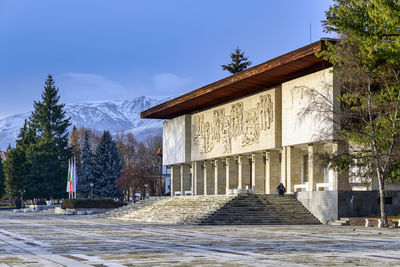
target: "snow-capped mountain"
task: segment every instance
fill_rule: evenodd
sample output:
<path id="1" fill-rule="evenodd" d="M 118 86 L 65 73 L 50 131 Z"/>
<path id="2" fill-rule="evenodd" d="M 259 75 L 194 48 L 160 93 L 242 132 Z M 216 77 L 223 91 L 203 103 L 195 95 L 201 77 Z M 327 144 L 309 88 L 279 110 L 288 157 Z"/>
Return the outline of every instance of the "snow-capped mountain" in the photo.
<path id="1" fill-rule="evenodd" d="M 130 100 L 110 101 L 102 101 L 66 104 L 65 108 L 67 117 L 71 117 L 71 130 L 73 124 L 78 128 L 82 126 L 101 131 L 108 130 L 112 133 L 125 132 L 132 132 L 137 140 L 142 140 L 149 135 L 162 134 L 162 120 L 146 119 L 140 119 L 140 112 L 171 98 L 160 99 L 142 96 Z M 20 129 L 24 125 L 24 120 L 29 118 L 32 112 L 28 112 L 4 118 L 0 122 L 0 150 L 5 150 L 9 144 L 14 145 L 19 133 Z"/>

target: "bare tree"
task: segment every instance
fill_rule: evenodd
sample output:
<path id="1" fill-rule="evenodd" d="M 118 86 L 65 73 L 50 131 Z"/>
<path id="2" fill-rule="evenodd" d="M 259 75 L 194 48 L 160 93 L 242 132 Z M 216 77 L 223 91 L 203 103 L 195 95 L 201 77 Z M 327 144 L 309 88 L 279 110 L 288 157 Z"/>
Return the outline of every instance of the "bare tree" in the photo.
<path id="1" fill-rule="evenodd" d="M 371 70 L 353 58 L 360 53 L 357 41 L 348 36 L 336 44 L 334 51 L 335 62 L 333 71 L 334 77 L 334 85 L 326 85 L 325 91 L 314 88 L 308 88 L 307 93 L 310 103 L 298 114 L 301 119 L 311 116 L 315 119 L 323 122 L 327 125 L 333 125 L 333 133 L 331 128 L 322 131 L 318 139 L 325 140 L 330 136 L 334 141 L 348 143 L 348 150 L 331 153 L 320 153 L 319 158 L 325 160 L 341 172 L 350 171 L 365 182 L 372 183 L 377 180 L 380 197 L 380 210 L 383 226 L 388 226 L 384 195 L 385 185 L 397 177 L 392 176 L 393 171 L 399 169 L 400 159 L 399 141 L 400 135 L 400 120 L 399 116 L 400 100 L 400 70 L 394 66 L 388 65 L 379 72 Z"/>

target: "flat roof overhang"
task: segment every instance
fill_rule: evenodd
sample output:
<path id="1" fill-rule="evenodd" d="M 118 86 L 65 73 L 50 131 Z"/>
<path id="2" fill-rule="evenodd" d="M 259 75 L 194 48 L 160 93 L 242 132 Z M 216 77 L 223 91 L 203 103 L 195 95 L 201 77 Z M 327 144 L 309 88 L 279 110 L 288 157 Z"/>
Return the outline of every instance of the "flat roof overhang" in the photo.
<path id="1" fill-rule="evenodd" d="M 315 54 L 325 49 L 325 44 L 324 39 L 311 44 L 265 62 L 248 69 L 195 90 L 141 112 L 141 118 L 166 119 L 171 119 L 178 116 L 191 113 L 195 111 L 202 110 L 232 100 L 264 90 L 290 80 L 321 70 L 330 67 L 330 63 L 321 58 L 316 56 Z"/>

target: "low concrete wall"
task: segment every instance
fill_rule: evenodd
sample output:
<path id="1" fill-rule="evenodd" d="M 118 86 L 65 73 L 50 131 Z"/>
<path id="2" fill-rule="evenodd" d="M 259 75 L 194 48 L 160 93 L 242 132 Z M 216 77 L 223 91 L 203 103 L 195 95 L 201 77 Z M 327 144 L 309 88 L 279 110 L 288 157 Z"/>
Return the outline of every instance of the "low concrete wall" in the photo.
<path id="1" fill-rule="evenodd" d="M 318 219 L 323 223 L 328 223 L 343 217 L 373 217 L 380 216 L 379 191 L 314 191 L 312 192 L 299 192 L 295 193 L 297 199 Z M 388 216 L 396 216 L 400 215 L 400 191 L 385 191 L 386 202 L 386 211 Z"/>
<path id="2" fill-rule="evenodd" d="M 339 217 L 365 217 L 380 216 L 379 191 L 340 191 L 338 197 L 339 201 L 338 204 L 339 213 Z M 386 212 L 388 216 L 395 216 L 400 215 L 400 191 L 385 191 L 386 202 Z"/>
<path id="3" fill-rule="evenodd" d="M 338 191 L 314 191 L 310 192 L 299 192 L 295 193 L 296 198 L 320 221 L 325 224 L 338 219 Z"/>
<path id="4" fill-rule="evenodd" d="M 27 207 L 25 208 L 33 209 L 41 211 L 43 210 L 52 209 L 56 207 L 60 207 L 60 205 L 36 205 L 30 204 L 25 206 Z"/>

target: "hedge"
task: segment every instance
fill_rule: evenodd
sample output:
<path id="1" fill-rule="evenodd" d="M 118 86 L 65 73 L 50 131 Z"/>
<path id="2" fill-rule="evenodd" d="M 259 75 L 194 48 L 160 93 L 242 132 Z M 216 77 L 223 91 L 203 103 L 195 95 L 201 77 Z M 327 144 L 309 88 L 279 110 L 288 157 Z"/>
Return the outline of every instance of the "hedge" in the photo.
<path id="1" fill-rule="evenodd" d="M 61 208 L 63 209 L 67 209 L 88 208 L 98 208 L 105 209 L 118 208 L 123 206 L 127 204 L 121 201 L 115 201 L 111 199 L 67 199 L 62 202 Z"/>

